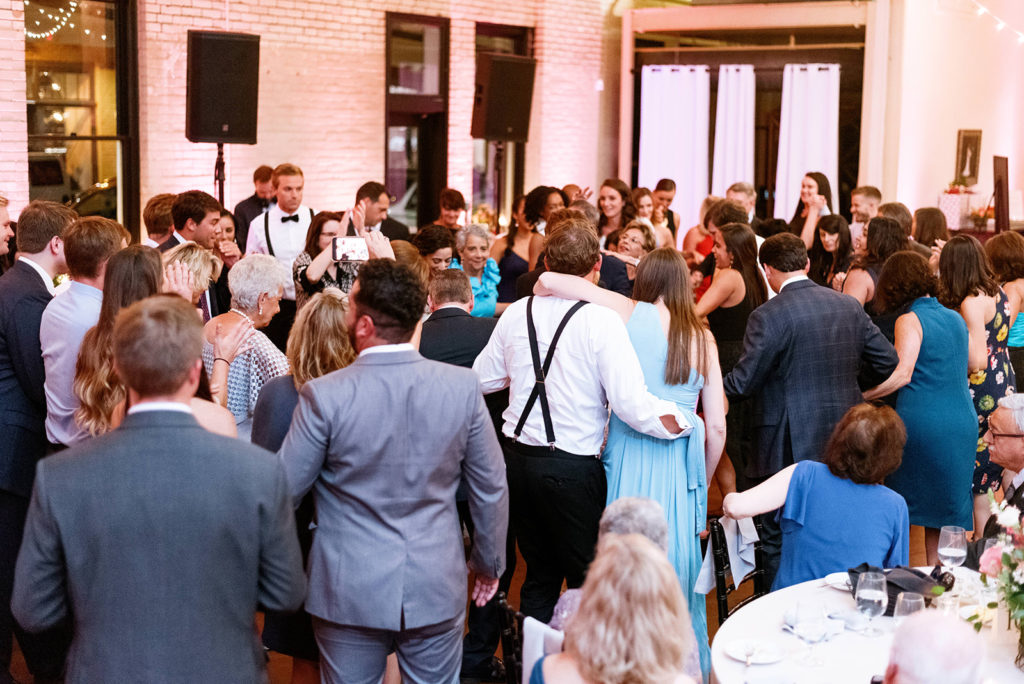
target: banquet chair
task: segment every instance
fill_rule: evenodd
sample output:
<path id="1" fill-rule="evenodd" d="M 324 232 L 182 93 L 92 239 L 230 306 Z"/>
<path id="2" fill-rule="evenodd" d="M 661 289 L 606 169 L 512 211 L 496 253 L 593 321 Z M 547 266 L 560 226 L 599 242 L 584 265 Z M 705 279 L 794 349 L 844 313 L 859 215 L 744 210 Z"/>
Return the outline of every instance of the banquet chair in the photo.
<path id="1" fill-rule="evenodd" d="M 497 596 L 499 611 L 500 637 L 505 668 L 507 684 L 520 684 L 523 671 L 522 655 L 523 651 L 523 629 L 524 615 L 508 604 L 505 592 L 499 592 Z"/>
<path id="2" fill-rule="evenodd" d="M 740 584 L 752 583 L 753 591 L 751 596 L 742 600 L 730 610 L 727 597 L 738 589 L 731 580 L 731 568 L 727 550 L 725 534 L 719 518 L 711 518 L 708 525 L 709 531 L 709 540 L 712 546 L 712 551 L 718 619 L 719 627 L 734 612 L 748 603 L 768 593 L 764 568 L 764 560 L 762 547 L 759 541 L 754 543 L 755 568 Z M 761 524 L 755 518 L 754 525 L 760 539 L 763 532 Z"/>
<path id="3" fill-rule="evenodd" d="M 562 652 L 565 633 L 555 629 L 531 617 L 526 617 L 523 622 L 522 637 L 522 657 L 519 663 L 522 673 L 521 684 L 527 684 L 537 662 L 545 656 Z"/>

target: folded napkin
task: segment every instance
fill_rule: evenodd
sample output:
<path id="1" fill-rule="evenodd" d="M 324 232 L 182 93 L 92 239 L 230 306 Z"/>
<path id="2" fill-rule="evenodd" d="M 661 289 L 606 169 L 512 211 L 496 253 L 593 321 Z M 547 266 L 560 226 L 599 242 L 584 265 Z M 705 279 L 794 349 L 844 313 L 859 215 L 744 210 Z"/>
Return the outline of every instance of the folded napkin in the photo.
<path id="1" fill-rule="evenodd" d="M 531 673 L 536 662 L 546 655 L 561 652 L 565 633 L 554 629 L 543 623 L 531 617 L 526 617 L 523 626 L 523 651 L 522 655 L 523 675 L 522 684 L 528 684 Z"/>
<path id="2" fill-rule="evenodd" d="M 755 568 L 755 553 L 754 544 L 759 540 L 752 518 L 745 518 L 738 521 L 725 515 L 721 519 L 734 586 L 738 586 Z M 715 588 L 713 552 L 712 543 L 710 537 L 707 549 L 695 587 L 695 591 L 702 594 L 707 594 Z"/>

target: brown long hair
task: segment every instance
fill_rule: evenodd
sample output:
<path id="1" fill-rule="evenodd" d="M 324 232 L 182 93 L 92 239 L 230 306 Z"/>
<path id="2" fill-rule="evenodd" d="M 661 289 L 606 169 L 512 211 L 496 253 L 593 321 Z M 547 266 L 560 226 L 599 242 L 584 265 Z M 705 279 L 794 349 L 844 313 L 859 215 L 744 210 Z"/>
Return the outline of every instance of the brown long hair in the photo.
<path id="1" fill-rule="evenodd" d="M 296 388 L 300 389 L 308 381 L 347 366 L 355 360 L 356 354 L 351 345 L 345 321 L 346 304 L 341 290 L 329 286 L 322 292 L 315 294 L 298 313 L 287 342 L 287 354 Z"/>
<path id="2" fill-rule="evenodd" d="M 341 214 L 327 211 L 321 211 L 314 216 L 308 229 L 305 244 L 304 251 L 311 257 L 315 258 L 321 251 L 318 244 L 321 233 L 325 224 L 330 221 L 336 221 L 341 222 L 343 217 Z M 348 225 L 340 226 L 340 235 L 347 235 Z"/>
<path id="3" fill-rule="evenodd" d="M 105 270 L 102 304 L 98 321 L 84 336 L 77 361 L 73 390 L 80 403 L 75 413 L 76 422 L 94 436 L 110 430 L 114 411 L 126 396 L 125 387 L 113 368 L 113 334 L 115 318 L 120 310 L 158 292 L 162 282 L 162 264 L 160 254 L 155 249 L 140 245 L 131 245 L 110 257 Z M 160 350 L 154 349 L 153 354 L 159 354 Z"/>
<path id="4" fill-rule="evenodd" d="M 991 267 L 979 241 L 971 235 L 956 235 L 951 238 L 942 249 L 939 262 L 939 272 L 940 286 L 938 296 L 941 303 L 948 308 L 957 309 L 967 297 L 982 294 L 994 297 L 999 291 L 999 286 L 992 273 Z"/>
<path id="5" fill-rule="evenodd" d="M 691 369 L 691 348 L 695 351 L 696 371 L 706 377 L 708 358 L 708 345 L 705 326 L 696 314 L 688 267 L 682 254 L 673 248 L 666 247 L 654 250 L 641 259 L 637 267 L 633 293 L 633 300 L 652 303 L 661 298 L 670 314 L 668 341 L 668 352 L 664 376 L 666 384 L 682 384 L 688 381 Z"/>

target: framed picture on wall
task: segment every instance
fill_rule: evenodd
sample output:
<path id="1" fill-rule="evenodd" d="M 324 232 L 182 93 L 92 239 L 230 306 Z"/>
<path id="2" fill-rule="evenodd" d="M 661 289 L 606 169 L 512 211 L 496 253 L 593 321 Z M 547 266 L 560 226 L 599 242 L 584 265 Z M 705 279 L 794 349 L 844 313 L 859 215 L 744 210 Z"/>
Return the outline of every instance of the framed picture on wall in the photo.
<path id="1" fill-rule="evenodd" d="M 972 186 L 977 183 L 980 160 L 980 147 L 982 134 L 982 130 L 975 130 L 959 129 L 957 140 L 956 167 L 954 177 L 960 183 L 967 186 Z"/>

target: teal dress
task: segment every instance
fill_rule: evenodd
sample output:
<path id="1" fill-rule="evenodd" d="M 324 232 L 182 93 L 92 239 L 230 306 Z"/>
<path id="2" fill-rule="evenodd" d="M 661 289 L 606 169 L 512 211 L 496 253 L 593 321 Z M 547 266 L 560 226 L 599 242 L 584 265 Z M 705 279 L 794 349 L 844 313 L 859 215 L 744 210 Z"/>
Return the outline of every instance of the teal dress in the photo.
<path id="1" fill-rule="evenodd" d="M 630 339 L 640 361 L 648 390 L 657 397 L 674 402 L 694 427 L 690 435 L 673 440 L 664 440 L 638 433 L 612 413 L 607 444 L 602 456 L 607 478 L 608 503 L 623 497 L 639 496 L 654 499 L 665 509 L 669 527 L 668 558 L 675 569 L 688 604 L 700 656 L 701 670 L 707 675 L 710 665 L 705 596 L 693 592 L 702 561 L 699 535 L 706 527 L 707 477 L 705 470 L 705 425 L 694 411 L 705 379 L 693 369 L 687 383 L 680 385 L 667 385 L 664 378 L 668 347 L 657 308 L 652 304 L 639 302 L 626 326 Z"/>
<path id="2" fill-rule="evenodd" d="M 968 352 L 968 332 L 963 318 L 956 312 L 942 306 L 934 297 L 922 297 L 912 303 L 908 311 L 919 320 L 923 333 L 921 345 L 910 383 L 899 391 L 895 408 L 906 426 L 907 438 L 900 467 L 885 479 L 885 485 L 902 495 L 908 505 L 910 524 L 933 528 L 954 525 L 970 529 L 974 523 L 971 487 L 978 434 L 978 423 L 967 382 Z"/>
<path id="3" fill-rule="evenodd" d="M 491 317 L 495 315 L 498 298 L 498 287 L 501 277 L 497 264 L 494 259 L 488 258 L 483 271 L 480 277 L 470 277 L 470 281 L 474 298 L 474 305 L 471 315 L 475 317 Z M 450 266 L 451 269 L 464 270 L 459 261 L 453 259 Z"/>

